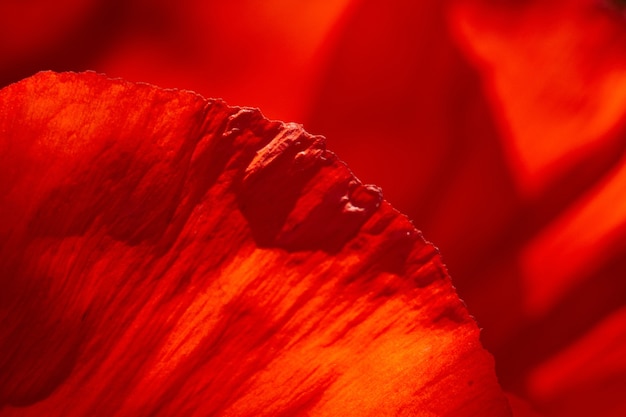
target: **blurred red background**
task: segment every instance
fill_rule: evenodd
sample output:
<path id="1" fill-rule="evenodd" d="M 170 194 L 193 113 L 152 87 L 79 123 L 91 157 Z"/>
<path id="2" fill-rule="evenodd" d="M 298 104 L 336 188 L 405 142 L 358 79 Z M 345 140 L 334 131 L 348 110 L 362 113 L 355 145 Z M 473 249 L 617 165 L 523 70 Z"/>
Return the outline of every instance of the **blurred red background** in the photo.
<path id="1" fill-rule="evenodd" d="M 229 104 L 259 107 L 267 117 L 302 123 L 308 131 L 328 137 L 328 147 L 339 155 L 362 181 L 382 186 L 386 199 L 408 216 L 441 251 L 459 293 L 483 329 L 483 343 L 494 354 L 501 384 L 549 416 L 626 416 L 626 196 L 626 162 L 626 22 L 618 1 L 582 0 L 463 0 L 440 2 L 342 0 L 319 2 L 278 0 L 226 2 L 190 0 L 180 2 L 133 0 L 61 0 L 53 3 L 35 0 L 27 2 L 0 1 L 0 86 L 4 86 L 41 70 L 94 70 L 115 77 L 196 91 L 207 97 L 223 97 Z"/>

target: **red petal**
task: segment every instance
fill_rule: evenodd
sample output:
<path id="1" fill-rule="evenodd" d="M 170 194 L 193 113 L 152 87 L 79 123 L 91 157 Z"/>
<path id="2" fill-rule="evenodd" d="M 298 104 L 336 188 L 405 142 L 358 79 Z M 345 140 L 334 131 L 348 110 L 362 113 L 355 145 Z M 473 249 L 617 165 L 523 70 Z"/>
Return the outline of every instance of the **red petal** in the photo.
<path id="1" fill-rule="evenodd" d="M 580 168 L 581 162 L 590 159 L 590 153 L 617 153 L 622 147 L 615 135 L 623 126 L 623 104 L 626 99 L 626 58 L 623 47 L 626 36 L 622 15 L 596 0 L 559 0 L 548 2 L 504 2 L 500 4 L 483 0 L 457 0 L 452 21 L 466 50 L 481 70 L 491 98 L 491 103 L 500 120 L 501 129 L 518 184 L 525 193 L 535 196 L 543 191 L 561 176 Z"/>
<path id="2" fill-rule="evenodd" d="M 193 94 L 110 80 L 97 74 L 42 73 L 6 88 L 0 93 L 0 186 L 0 223 L 2 300 L 0 399 L 3 415 L 35 416 L 108 415 L 349 415 L 511 415 L 493 374 L 492 360 L 479 344 L 477 327 L 457 297 L 435 248 L 424 241 L 408 220 L 383 201 L 377 188 L 360 184 L 335 156 L 324 149 L 324 139 L 306 134 L 299 125 L 266 121 L 257 110 L 231 107 Z"/>
<path id="3" fill-rule="evenodd" d="M 626 306 L 609 315 L 585 335 L 535 369 L 529 379 L 529 391 L 535 402 L 539 404 L 552 415 L 562 417 L 579 417 L 592 415 L 620 417 L 626 414 L 626 404 L 623 399 L 623 395 L 626 390 Z"/>

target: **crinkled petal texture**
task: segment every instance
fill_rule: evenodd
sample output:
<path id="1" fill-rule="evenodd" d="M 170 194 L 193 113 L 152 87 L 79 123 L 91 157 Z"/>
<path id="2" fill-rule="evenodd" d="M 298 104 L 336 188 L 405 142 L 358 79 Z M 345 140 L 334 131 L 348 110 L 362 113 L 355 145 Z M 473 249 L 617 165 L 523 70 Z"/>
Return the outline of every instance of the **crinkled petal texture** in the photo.
<path id="1" fill-rule="evenodd" d="M 258 110 L 229 107 L 220 100 L 206 100 L 198 95 L 109 79 L 94 73 L 42 73 L 0 91 L 0 316 L 0 415 L 5 416 L 294 416 L 510 416 L 509 407 L 495 379 L 491 357 L 480 345 L 477 327 L 458 298 L 435 248 L 424 240 L 407 219 L 383 201 L 378 188 L 360 184 L 342 162 L 324 148 L 324 139 L 305 133 L 300 126 L 265 120 Z"/>

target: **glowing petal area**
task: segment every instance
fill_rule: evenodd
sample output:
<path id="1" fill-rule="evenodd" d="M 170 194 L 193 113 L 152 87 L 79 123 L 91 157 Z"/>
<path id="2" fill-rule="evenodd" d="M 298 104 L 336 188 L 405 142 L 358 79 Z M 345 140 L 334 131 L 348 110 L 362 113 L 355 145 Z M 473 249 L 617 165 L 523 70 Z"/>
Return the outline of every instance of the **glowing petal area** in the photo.
<path id="1" fill-rule="evenodd" d="M 298 416 L 511 416 L 508 404 L 496 381 L 491 357 L 480 345 L 478 328 L 456 295 L 436 249 L 383 199 L 378 188 L 361 184 L 335 155 L 325 150 L 324 138 L 305 133 L 299 125 L 267 121 L 258 110 L 234 107 L 190 93 L 109 79 L 94 73 L 47 73 L 39 74 L 0 90 L 0 318 L 0 416 Z"/>
<path id="2" fill-rule="evenodd" d="M 592 0 L 568 0 L 498 3 L 482 0 L 456 0 L 452 15 L 452 23 L 467 54 L 481 70 L 487 88 L 491 93 L 492 107 L 499 120 L 502 133 L 521 191 L 533 196 L 555 179 L 571 170 L 579 169 L 582 162 L 593 152 L 619 141 L 615 136 L 624 126 L 623 111 L 626 100 L 626 61 L 623 49 L 626 34 L 623 17 L 604 2 Z"/>

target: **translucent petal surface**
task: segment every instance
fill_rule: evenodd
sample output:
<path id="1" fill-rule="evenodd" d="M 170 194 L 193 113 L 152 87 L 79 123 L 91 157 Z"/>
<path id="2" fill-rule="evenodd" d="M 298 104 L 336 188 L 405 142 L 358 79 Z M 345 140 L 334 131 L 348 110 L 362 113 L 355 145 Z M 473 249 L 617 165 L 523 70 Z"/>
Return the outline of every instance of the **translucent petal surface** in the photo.
<path id="1" fill-rule="evenodd" d="M 1 416 L 150 415 L 242 415 L 266 416 L 316 415 L 507 416 L 511 413 L 495 379 L 491 357 L 480 346 L 477 327 L 457 297 L 435 248 L 424 241 L 408 220 L 384 202 L 377 187 L 361 185 L 342 162 L 324 148 L 324 139 L 305 133 L 300 126 L 265 120 L 258 110 L 229 107 L 220 100 L 206 100 L 198 95 L 109 79 L 94 73 L 42 73 L 0 91 L 0 306 L 3 325 L 0 329 L 0 412 Z"/>

